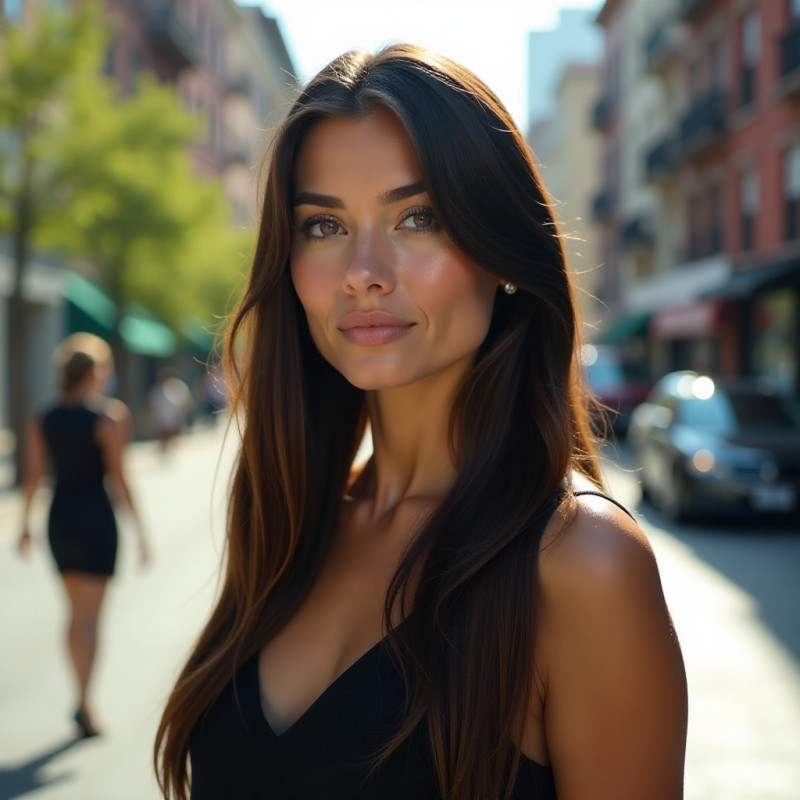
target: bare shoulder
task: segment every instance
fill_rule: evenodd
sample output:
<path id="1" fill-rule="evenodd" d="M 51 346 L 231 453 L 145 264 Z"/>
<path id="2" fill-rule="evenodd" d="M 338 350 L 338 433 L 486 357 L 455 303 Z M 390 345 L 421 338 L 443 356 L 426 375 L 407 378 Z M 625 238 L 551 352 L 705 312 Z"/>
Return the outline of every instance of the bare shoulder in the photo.
<path id="1" fill-rule="evenodd" d="M 636 521 L 620 507 L 605 497 L 594 495 L 582 495 L 575 497 L 569 496 L 556 511 L 550 521 L 543 536 L 540 557 L 540 577 L 543 589 L 549 592 L 567 591 L 572 596 L 575 589 L 602 591 L 620 589 L 622 584 L 640 579 L 651 580 L 658 577 L 655 558 L 648 538 Z"/>
<path id="2" fill-rule="evenodd" d="M 119 399 L 113 398 L 108 398 L 104 405 L 104 414 L 112 422 L 123 424 L 127 424 L 131 417 L 131 415 L 127 405 Z"/>
<path id="3" fill-rule="evenodd" d="M 686 686 L 680 650 L 662 590 L 656 559 L 644 531 L 626 512 L 604 497 L 587 495 L 568 498 L 552 517 L 544 536 L 540 555 L 536 644 L 537 680 L 541 688 L 547 746 L 561 795 L 571 798 L 647 798 L 672 800 L 681 796 L 686 719 Z"/>

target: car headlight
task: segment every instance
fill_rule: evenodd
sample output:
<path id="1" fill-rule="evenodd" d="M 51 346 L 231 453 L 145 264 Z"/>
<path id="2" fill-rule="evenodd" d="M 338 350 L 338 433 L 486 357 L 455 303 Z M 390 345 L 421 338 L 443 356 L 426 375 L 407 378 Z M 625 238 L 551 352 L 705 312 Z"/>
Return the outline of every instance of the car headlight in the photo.
<path id="1" fill-rule="evenodd" d="M 708 476 L 712 475 L 720 478 L 727 477 L 731 472 L 731 466 L 718 460 L 710 450 L 704 449 L 699 449 L 689 458 L 689 465 L 694 473 L 701 476 Z"/>

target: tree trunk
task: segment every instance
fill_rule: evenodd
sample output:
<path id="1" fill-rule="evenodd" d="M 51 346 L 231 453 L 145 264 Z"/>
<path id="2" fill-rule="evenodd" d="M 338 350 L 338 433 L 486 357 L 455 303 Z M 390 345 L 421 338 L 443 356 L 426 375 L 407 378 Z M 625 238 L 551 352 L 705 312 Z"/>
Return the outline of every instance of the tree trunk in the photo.
<path id="1" fill-rule="evenodd" d="M 122 283 L 122 274 L 123 268 L 118 264 L 113 264 L 108 266 L 106 288 L 117 309 L 117 317 L 112 333 L 110 342 L 115 363 L 116 381 L 116 396 L 130 406 L 133 398 L 133 388 L 131 384 L 130 361 L 130 354 L 126 347 L 121 335 L 120 327 L 124 311 L 124 301 Z"/>
<path id="2" fill-rule="evenodd" d="M 15 438 L 14 460 L 15 472 L 14 486 L 20 484 L 23 474 L 25 443 L 25 433 L 28 415 L 32 412 L 30 397 L 30 375 L 31 367 L 28 356 L 30 349 L 30 307 L 23 293 L 23 282 L 29 258 L 29 242 L 32 220 L 29 187 L 23 181 L 23 188 L 18 199 L 17 226 L 13 233 L 14 279 L 13 291 L 8 301 L 8 324 L 9 426 Z M 30 167 L 26 165 L 26 181 L 30 173 Z"/>

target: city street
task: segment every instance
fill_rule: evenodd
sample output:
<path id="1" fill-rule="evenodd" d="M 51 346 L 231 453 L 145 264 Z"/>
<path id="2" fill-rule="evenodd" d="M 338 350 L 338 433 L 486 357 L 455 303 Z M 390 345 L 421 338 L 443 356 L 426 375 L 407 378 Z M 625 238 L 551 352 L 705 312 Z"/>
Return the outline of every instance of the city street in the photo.
<path id="1" fill-rule="evenodd" d="M 46 492 L 39 494 L 36 550 L 27 563 L 14 550 L 20 503 L 12 493 L 0 497 L 0 800 L 22 797 L 40 800 L 158 800 L 152 765 L 152 741 L 164 699 L 214 597 L 223 536 L 224 498 L 233 452 L 230 445 L 220 454 L 223 426 L 195 432 L 177 442 L 174 451 L 162 457 L 151 443 L 136 445 L 130 459 L 131 481 L 154 543 L 157 559 L 144 571 L 136 563 L 133 537 L 122 519 L 122 550 L 105 609 L 93 691 L 98 717 L 106 732 L 101 738 L 77 742 L 73 740 L 72 693 L 62 639 L 64 604 L 43 535 Z M 716 525 L 708 528 L 672 526 L 648 506 L 639 504 L 636 475 L 609 462 L 607 472 L 614 495 L 638 513 L 658 556 L 666 594 L 684 650 L 690 689 L 690 727 L 687 762 L 686 800 L 798 800 L 800 796 L 800 529 Z"/>

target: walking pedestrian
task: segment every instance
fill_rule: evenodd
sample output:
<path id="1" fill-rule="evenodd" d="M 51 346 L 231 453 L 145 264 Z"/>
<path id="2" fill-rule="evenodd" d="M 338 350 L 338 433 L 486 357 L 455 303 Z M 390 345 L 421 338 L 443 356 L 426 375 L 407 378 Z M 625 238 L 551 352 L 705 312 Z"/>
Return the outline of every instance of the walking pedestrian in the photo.
<path id="1" fill-rule="evenodd" d="M 179 376 L 177 370 L 171 367 L 164 367 L 159 371 L 155 382 L 148 394 L 148 402 L 151 422 L 161 453 L 166 453 L 171 443 L 180 433 L 194 407 L 194 403 L 189 387 Z"/>
<path id="2" fill-rule="evenodd" d="M 248 287 L 229 329 L 227 352 L 242 440 L 230 501 L 225 577 L 219 600 L 168 701 L 155 744 L 162 791 L 168 798 L 392 798 L 618 800 L 678 800 L 682 795 L 686 710 L 684 669 L 650 546 L 637 522 L 603 491 L 581 380 L 576 306 L 556 224 L 527 146 L 498 99 L 478 78 L 450 60 L 404 44 L 371 55 L 353 51 L 331 62 L 298 96 L 271 149 L 259 238 Z M 369 425 L 374 452 L 364 466 L 352 462 Z"/>
<path id="3" fill-rule="evenodd" d="M 74 719 L 82 736 L 89 737 L 100 733 L 87 697 L 97 649 L 98 622 L 109 578 L 114 574 L 117 549 L 117 525 L 105 482 L 107 478 L 114 494 L 128 510 L 135 524 L 142 564 L 150 559 L 150 549 L 125 476 L 123 459 L 131 422 L 129 411 L 121 401 L 104 397 L 102 391 L 112 372 L 111 350 L 104 341 L 88 333 L 75 333 L 60 344 L 53 357 L 59 374 L 60 397 L 57 402 L 31 418 L 28 426 L 26 448 L 26 466 L 22 486 L 24 504 L 19 549 L 25 555 L 31 548 L 29 520 L 32 503 L 49 461 L 55 480 L 48 524 L 49 545 L 69 603 L 67 634 L 68 652 L 77 687 L 77 701 Z"/>

